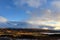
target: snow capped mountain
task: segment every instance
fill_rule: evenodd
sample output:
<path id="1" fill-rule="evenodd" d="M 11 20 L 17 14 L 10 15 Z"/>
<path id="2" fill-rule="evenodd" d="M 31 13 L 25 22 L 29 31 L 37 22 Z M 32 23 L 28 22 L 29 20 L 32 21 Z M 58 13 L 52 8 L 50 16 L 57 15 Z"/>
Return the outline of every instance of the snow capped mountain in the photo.
<path id="1" fill-rule="evenodd" d="M 19 22 L 13 21 L 9 21 L 7 22 L 3 22 L 5 23 L 0 22 L 0 28 L 36 28 L 45 29 L 49 29 L 53 30 L 54 28 L 54 27 L 43 25 L 33 25 L 26 22 Z"/>
<path id="2" fill-rule="evenodd" d="M 45 29 L 54 30 L 54 27 L 52 26 L 42 25 L 38 26 L 42 29 Z"/>
<path id="3" fill-rule="evenodd" d="M 17 22 L 9 21 L 11 22 L 0 23 L 0 28 L 28 28 L 30 26 L 31 28 L 32 25 L 28 23 L 24 22 Z"/>

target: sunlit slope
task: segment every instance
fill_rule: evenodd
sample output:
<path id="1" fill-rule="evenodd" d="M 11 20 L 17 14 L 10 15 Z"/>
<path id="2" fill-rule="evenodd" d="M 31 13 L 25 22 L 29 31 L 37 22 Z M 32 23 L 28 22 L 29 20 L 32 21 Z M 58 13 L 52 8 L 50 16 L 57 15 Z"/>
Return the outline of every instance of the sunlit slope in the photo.
<path id="1" fill-rule="evenodd" d="M 49 34 L 43 34 L 46 33 L 57 33 L 55 32 L 59 33 L 56 31 L 52 30 L 40 29 L 21 29 L 23 28 L 19 29 L 15 29 L 11 28 L 12 29 L 8 28 L 3 28 L 5 29 L 0 29 L 0 36 L 4 35 L 9 36 L 7 35 L 15 37 L 20 36 L 26 35 L 35 36 L 47 36 Z"/>

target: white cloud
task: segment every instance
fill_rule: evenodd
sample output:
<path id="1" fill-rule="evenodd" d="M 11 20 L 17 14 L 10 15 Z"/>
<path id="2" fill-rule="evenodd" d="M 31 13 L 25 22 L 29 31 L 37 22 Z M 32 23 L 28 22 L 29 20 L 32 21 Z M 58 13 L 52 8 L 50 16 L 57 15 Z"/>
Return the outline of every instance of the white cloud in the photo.
<path id="1" fill-rule="evenodd" d="M 30 7 L 38 8 L 43 5 L 43 4 L 47 2 L 47 0 L 28 0 L 27 3 Z"/>
<path id="2" fill-rule="evenodd" d="M 28 3 L 28 5 L 32 7 L 36 7 L 37 8 L 42 5 L 40 2 L 40 0 L 30 0 L 26 2 Z"/>
<path id="3" fill-rule="evenodd" d="M 32 12 L 27 10 L 26 13 L 28 14 L 32 14 L 30 13 Z"/>
<path id="4" fill-rule="evenodd" d="M 10 6 L 6 6 L 7 9 L 13 8 Z"/>
<path id="5" fill-rule="evenodd" d="M 52 1 L 51 4 L 53 7 L 60 8 L 60 1 Z"/>
<path id="6" fill-rule="evenodd" d="M 35 25 L 37 25 L 37 28 L 39 28 L 38 25 L 45 25 L 54 27 L 55 31 L 56 30 L 60 29 L 60 21 L 50 20 L 43 21 L 41 20 L 35 20 L 37 21 L 31 20 L 33 21 L 28 21 L 28 23 Z M 46 26 L 46 28 L 47 28 L 47 27 Z"/>
<path id="7" fill-rule="evenodd" d="M 57 29 L 60 28 L 60 10 L 56 10 L 55 11 L 54 8 L 58 8 L 59 9 L 60 7 L 60 1 L 54 0 L 49 3 L 51 3 L 50 7 L 51 5 L 52 7 L 51 6 L 50 9 L 42 9 L 39 8 L 47 2 L 47 0 L 20 0 L 22 1 L 18 0 L 19 1 L 16 0 L 15 4 L 16 2 L 16 5 L 22 6 L 20 5 L 28 4 L 29 7 L 38 8 L 33 10 L 34 11 L 27 11 L 26 13 L 30 14 L 31 16 L 29 20 L 28 19 L 28 23 L 30 23 L 36 25 L 43 25 L 54 26 L 56 30 Z M 47 7 L 49 8 L 49 6 Z M 53 9 L 52 11 L 51 9 L 52 9 Z"/>
<path id="8" fill-rule="evenodd" d="M 15 5 L 22 6 L 20 5 L 28 4 L 28 6 L 36 8 L 41 7 L 39 6 L 43 5 L 43 2 L 45 4 L 47 0 L 14 0 Z"/>
<path id="9" fill-rule="evenodd" d="M 53 13 L 53 11 L 49 9 L 42 11 L 41 14 L 42 12 L 42 16 L 37 16 L 39 15 L 39 14 L 40 12 L 38 12 L 34 11 L 34 12 L 35 14 L 34 15 L 33 12 L 32 14 L 31 19 L 28 20 L 28 23 L 30 23 L 34 25 L 43 25 L 52 26 L 56 28 L 53 28 L 57 30 L 59 28 L 60 30 L 60 12 Z M 38 15 L 36 15 L 35 15 L 36 14 L 37 14 L 38 14 Z"/>
<path id="10" fill-rule="evenodd" d="M 7 22 L 7 19 L 1 16 L 0 17 L 0 22 Z"/>

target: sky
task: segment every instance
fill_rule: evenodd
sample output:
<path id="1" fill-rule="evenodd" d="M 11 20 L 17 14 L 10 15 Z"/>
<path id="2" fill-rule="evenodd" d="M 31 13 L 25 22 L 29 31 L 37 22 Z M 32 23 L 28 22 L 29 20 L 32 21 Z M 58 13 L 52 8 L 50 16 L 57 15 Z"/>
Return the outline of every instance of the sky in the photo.
<path id="1" fill-rule="evenodd" d="M 7 21 L 25 21 L 34 25 L 43 25 L 54 26 L 56 30 L 57 29 L 60 29 L 60 0 L 0 0 L 0 21 L 4 22 Z"/>

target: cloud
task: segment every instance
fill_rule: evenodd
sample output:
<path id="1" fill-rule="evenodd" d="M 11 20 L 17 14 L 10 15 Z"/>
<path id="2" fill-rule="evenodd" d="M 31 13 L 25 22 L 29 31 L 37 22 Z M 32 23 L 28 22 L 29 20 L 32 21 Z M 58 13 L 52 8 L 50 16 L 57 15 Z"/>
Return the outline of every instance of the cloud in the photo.
<path id="1" fill-rule="evenodd" d="M 30 0 L 28 1 L 27 2 L 28 6 L 32 7 L 36 7 L 37 8 L 42 5 L 40 2 L 40 0 Z"/>
<path id="2" fill-rule="evenodd" d="M 56 8 L 60 8 L 60 1 L 53 1 L 52 0 L 51 5 Z"/>
<path id="3" fill-rule="evenodd" d="M 6 6 L 7 9 L 11 9 L 13 7 L 10 6 Z"/>
<path id="4" fill-rule="evenodd" d="M 53 28 L 57 30 L 59 28 L 60 30 L 60 15 L 59 17 L 60 13 L 60 12 L 56 11 L 56 14 L 54 10 L 54 13 L 53 10 L 47 9 L 46 9 L 41 12 L 37 11 L 39 12 L 36 11 L 32 12 L 31 17 L 27 22 L 34 25 L 44 25 L 56 27 L 55 28 Z"/>
<path id="5" fill-rule="evenodd" d="M 26 4 L 30 7 L 37 8 L 41 6 L 47 2 L 47 0 L 14 0 L 14 4 L 17 6 L 21 6 Z"/>
<path id="6" fill-rule="evenodd" d="M 30 13 L 32 12 L 27 10 L 26 13 L 28 14 L 32 14 Z"/>
<path id="7" fill-rule="evenodd" d="M 51 5 L 50 5 L 50 8 L 49 7 L 48 4 L 47 5 L 45 5 L 47 3 L 47 0 L 14 0 L 14 2 L 16 6 L 19 6 L 20 7 L 22 6 L 25 7 L 27 5 L 28 7 L 32 7 L 32 10 L 31 10 L 27 8 L 27 10 L 29 10 L 29 11 L 24 10 L 26 11 L 26 13 L 28 13 L 30 15 L 30 19 L 27 22 L 33 24 L 33 25 L 47 25 L 47 26 L 54 26 L 55 27 L 55 29 L 57 29 L 60 28 L 60 9 L 59 8 L 60 8 L 60 1 L 59 0 L 57 1 L 57 0 L 54 0 L 49 2 Z M 42 7 L 44 5 L 44 7 Z M 26 5 L 24 6 L 24 5 Z M 48 7 L 46 8 L 46 7 Z M 26 9 L 26 8 L 25 9 Z M 43 9 L 42 9 L 43 8 Z M 58 9 L 59 9 L 59 10 Z"/>
<path id="8" fill-rule="evenodd" d="M 7 22 L 7 19 L 1 16 L 0 17 L 0 22 Z"/>

